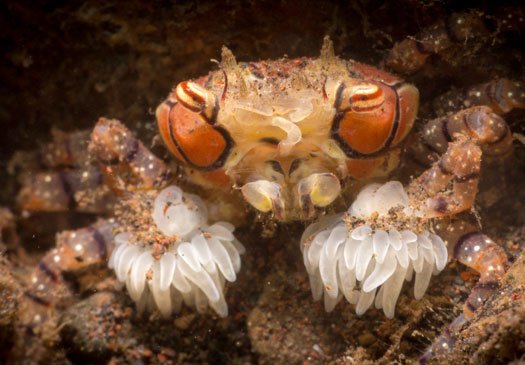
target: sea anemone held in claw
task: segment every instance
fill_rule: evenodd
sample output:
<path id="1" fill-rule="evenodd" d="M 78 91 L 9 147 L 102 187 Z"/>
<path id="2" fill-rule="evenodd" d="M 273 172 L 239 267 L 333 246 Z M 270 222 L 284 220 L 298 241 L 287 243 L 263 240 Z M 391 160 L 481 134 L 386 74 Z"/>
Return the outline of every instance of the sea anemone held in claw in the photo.
<path id="1" fill-rule="evenodd" d="M 234 282 L 241 265 L 240 255 L 244 253 L 244 247 L 233 235 L 234 226 L 226 222 L 218 222 L 208 226 L 206 207 L 200 198 L 194 195 L 185 193 L 176 186 L 169 186 L 160 192 L 154 201 L 152 215 L 156 230 L 166 243 L 160 255 L 155 253 L 150 242 L 137 240 L 133 232 L 121 232 L 115 238 L 116 247 L 109 261 L 109 267 L 114 269 L 119 281 L 125 282 L 128 293 L 136 303 L 139 311 L 158 309 L 164 317 L 180 311 L 182 303 L 194 308 L 203 313 L 209 305 L 221 318 L 227 316 L 228 310 L 224 295 L 225 281 Z"/>
<path id="2" fill-rule="evenodd" d="M 308 274 L 314 299 L 319 300 L 324 296 L 325 309 L 330 312 L 343 296 L 351 303 L 355 305 L 356 314 L 361 315 L 374 303 L 377 309 L 382 308 L 387 318 L 393 318 L 396 304 L 405 280 L 410 282 L 415 272 L 414 295 L 416 299 L 420 299 L 428 287 L 432 274 L 438 274 L 445 266 L 448 258 L 446 245 L 440 237 L 430 231 L 429 220 L 418 219 L 416 211 L 410 206 L 408 197 L 401 183 L 394 180 L 383 185 L 373 184 L 366 186 L 360 193 L 346 213 L 325 217 L 307 228 L 301 240 L 301 249 Z"/>

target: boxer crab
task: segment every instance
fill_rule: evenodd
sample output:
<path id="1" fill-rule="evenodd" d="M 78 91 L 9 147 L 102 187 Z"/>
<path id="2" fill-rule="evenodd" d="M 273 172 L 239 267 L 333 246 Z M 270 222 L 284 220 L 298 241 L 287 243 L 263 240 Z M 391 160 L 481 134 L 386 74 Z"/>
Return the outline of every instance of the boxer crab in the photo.
<path id="1" fill-rule="evenodd" d="M 342 297 L 356 305 L 356 312 L 361 315 L 374 303 L 391 319 L 404 279 L 410 280 L 415 271 L 415 297 L 423 296 L 432 274 L 442 270 L 450 255 L 482 274 L 465 305 L 465 316 L 471 315 L 496 288 L 506 265 L 506 255 L 492 240 L 460 220 L 445 225 L 444 219 L 470 209 L 476 196 L 482 153 L 499 156 L 510 152 L 512 137 L 506 124 L 498 114 L 525 105 L 525 97 L 520 85 L 502 78 L 473 89 L 469 95 L 477 105 L 430 121 L 420 130 L 419 139 L 409 146 L 404 146 L 415 119 L 419 103 L 417 88 L 380 69 L 335 57 L 330 40 L 326 39 L 319 58 L 237 63 L 230 51 L 224 47 L 219 69 L 193 81 L 181 81 L 157 110 L 158 129 L 167 147 L 182 164 L 186 180 L 217 193 L 225 205 L 239 193 L 262 216 L 279 221 L 311 221 L 300 243 L 315 300 L 324 297 L 326 310 L 332 310 Z M 95 168 L 91 159 L 68 171 L 35 175 L 22 191 L 19 199 L 27 210 L 52 210 L 75 207 L 92 211 L 107 210 L 107 186 L 118 196 L 115 211 L 116 222 L 107 219 L 80 231 L 64 233 L 56 248 L 42 259 L 32 278 L 31 295 L 41 301 L 52 301 L 49 288 L 65 268 L 108 259 L 140 310 L 157 308 L 165 317 L 179 310 L 182 302 L 203 312 L 209 305 L 221 316 L 228 314 L 223 291 L 225 280 L 234 281 L 244 249 L 232 234 L 233 225 L 224 221 L 209 225 L 203 200 L 174 186 L 167 165 L 156 157 L 119 122 L 102 118 L 91 135 L 90 151 L 101 168 Z M 398 182 L 367 185 L 345 214 L 332 214 L 366 182 L 385 179 L 399 164 L 404 151 L 430 167 L 405 187 Z M 76 161 L 70 136 L 61 136 L 50 154 L 60 156 L 62 151 Z M 214 219 L 222 215 L 232 219 L 232 210 L 212 207 Z M 86 191 L 105 191 L 89 195 Z"/>

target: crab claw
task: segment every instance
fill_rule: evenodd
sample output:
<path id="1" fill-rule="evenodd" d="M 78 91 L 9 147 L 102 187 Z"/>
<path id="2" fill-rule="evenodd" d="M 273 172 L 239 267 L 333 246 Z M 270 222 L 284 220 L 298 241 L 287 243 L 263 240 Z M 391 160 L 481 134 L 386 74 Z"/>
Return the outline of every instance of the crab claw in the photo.
<path id="1" fill-rule="evenodd" d="M 300 180 L 297 186 L 299 197 L 299 203 L 304 215 L 308 218 L 312 217 L 315 211 L 314 207 L 325 207 L 332 203 L 340 193 L 341 189 L 339 180 L 333 173 L 316 173 Z"/>
<path id="2" fill-rule="evenodd" d="M 200 114 L 207 119 L 208 122 L 213 121 L 218 106 L 218 102 L 216 97 L 213 93 L 197 83 L 190 81 L 183 81 L 178 84 L 175 90 L 175 95 L 178 101 L 186 108 L 196 113 Z"/>
<path id="3" fill-rule="evenodd" d="M 281 191 L 281 186 L 277 183 L 266 180 L 257 180 L 257 181 L 246 183 L 241 189 L 243 195 L 246 201 L 252 205 L 253 207 L 262 212 L 269 212 L 271 209 L 278 220 L 284 220 L 285 206 Z"/>

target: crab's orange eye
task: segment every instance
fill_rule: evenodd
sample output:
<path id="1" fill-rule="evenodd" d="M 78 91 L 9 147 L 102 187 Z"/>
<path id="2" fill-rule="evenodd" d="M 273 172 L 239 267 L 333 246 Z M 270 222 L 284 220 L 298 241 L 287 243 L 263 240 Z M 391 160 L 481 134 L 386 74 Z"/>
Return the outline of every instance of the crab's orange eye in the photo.
<path id="1" fill-rule="evenodd" d="M 347 87 L 343 84 L 339 86 L 336 97 L 335 106 L 337 110 L 332 127 L 332 136 L 348 156 L 354 158 L 379 153 L 402 140 L 412 125 L 417 110 L 418 100 L 417 89 L 410 85 L 402 83 L 391 86 L 380 83 L 374 84 L 368 83 Z"/>
<path id="2" fill-rule="evenodd" d="M 214 125 L 218 107 L 216 100 L 211 93 L 198 84 L 192 83 L 181 83 L 165 102 L 160 105 L 156 112 L 160 133 L 169 150 L 180 160 L 189 164 L 194 167 L 205 170 L 213 170 L 219 168 L 224 164 L 233 143 L 229 133 L 221 127 Z"/>

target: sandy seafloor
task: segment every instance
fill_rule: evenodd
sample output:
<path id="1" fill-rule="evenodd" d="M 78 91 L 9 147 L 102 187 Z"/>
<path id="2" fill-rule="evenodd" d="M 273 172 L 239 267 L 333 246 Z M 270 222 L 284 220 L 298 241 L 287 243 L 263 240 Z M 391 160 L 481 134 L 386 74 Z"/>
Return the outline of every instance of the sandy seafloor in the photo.
<path id="1" fill-rule="evenodd" d="M 89 290 L 75 293 L 74 302 L 61 308 L 49 308 L 50 324 L 36 331 L 21 325 L 21 317 L 31 314 L 32 306 L 22 306 L 28 275 L 46 250 L 53 247 L 55 232 L 81 227 L 94 220 L 92 215 L 71 213 L 23 215 L 14 201 L 18 188 L 16 176 L 7 173 L 8 162 L 15 151 L 33 149 L 49 140 L 51 127 L 68 131 L 91 128 L 101 115 L 120 119 L 149 146 L 156 134 L 153 112 L 176 82 L 204 74 L 215 66 L 209 59 L 218 59 L 225 43 L 241 61 L 318 55 L 324 34 L 331 35 L 337 55 L 377 65 L 394 43 L 455 12 L 473 9 L 481 16 L 525 12 L 519 2 L 389 1 L 306 2 L 296 1 L 182 1 L 178 2 L 156 1 L 5 1 L 0 4 L 0 204 L 14 212 L 17 232 L 6 228 L 0 271 L 0 364 L 36 363 L 49 364 L 139 364 L 162 363 L 201 364 L 314 364 L 409 363 L 418 358 L 436 335 L 462 310 L 462 303 L 477 280 L 476 274 L 453 262 L 433 282 L 425 298 L 415 302 L 407 284 L 393 320 L 388 320 L 375 308 L 358 318 L 350 305 L 342 301 L 331 314 L 325 313 L 321 303 L 313 303 L 298 243 L 304 224 L 276 225 L 273 238 L 262 238 L 263 225 L 251 217 L 237 232 L 247 249 L 238 280 L 227 291 L 230 314 L 226 319 L 196 314 L 188 309 L 170 320 L 136 315 L 133 304 L 107 270 L 94 271 L 97 284 Z M 503 246 L 512 264 L 498 291 L 460 330 L 457 343 L 448 356 L 434 361 L 451 364 L 516 364 L 525 362 L 525 255 L 521 254 L 525 241 L 525 146 L 515 141 L 515 153 L 505 161 L 484 161 L 481 189 L 476 206 L 485 232 Z M 423 113 L 417 123 L 423 123 L 431 100 L 452 87 L 463 87 L 501 77 L 524 81 L 525 26 L 519 32 L 501 33 L 490 42 L 478 43 L 475 39 L 461 44 L 445 57 L 432 57 L 425 69 L 407 79 L 420 87 Z M 514 133 L 525 133 L 525 112 L 516 110 L 506 117 Z M 157 150 L 163 158 L 170 159 L 163 149 Z"/>

